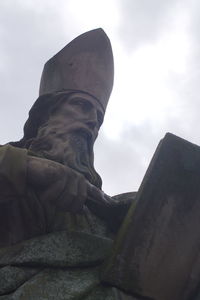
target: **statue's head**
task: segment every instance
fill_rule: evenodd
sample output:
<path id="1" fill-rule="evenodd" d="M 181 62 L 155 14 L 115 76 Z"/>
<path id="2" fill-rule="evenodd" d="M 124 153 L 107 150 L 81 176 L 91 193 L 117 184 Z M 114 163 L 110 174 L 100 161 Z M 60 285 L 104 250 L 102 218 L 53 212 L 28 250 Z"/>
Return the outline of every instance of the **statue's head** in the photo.
<path id="1" fill-rule="evenodd" d="M 24 127 L 24 137 L 20 142 L 20 146 L 28 148 L 33 151 L 42 156 L 67 165 L 84 174 L 90 182 L 100 187 L 101 185 L 101 179 L 94 169 L 93 162 L 93 146 L 104 117 L 105 112 L 113 84 L 113 57 L 110 42 L 108 38 L 102 29 L 97 29 L 85 33 L 75 39 L 66 46 L 46 63 L 42 75 L 40 87 L 40 96 L 34 104 L 29 113 L 29 117 Z"/>

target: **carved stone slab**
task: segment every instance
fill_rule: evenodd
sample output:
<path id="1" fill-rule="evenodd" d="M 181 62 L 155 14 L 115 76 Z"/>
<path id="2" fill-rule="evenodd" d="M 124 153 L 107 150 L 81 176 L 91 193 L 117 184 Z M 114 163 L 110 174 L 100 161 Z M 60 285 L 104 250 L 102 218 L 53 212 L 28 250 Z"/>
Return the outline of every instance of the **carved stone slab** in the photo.
<path id="1" fill-rule="evenodd" d="M 132 206 L 121 228 L 112 254 L 105 267 L 103 274 L 103 278 L 105 282 L 110 283 L 134 294 L 146 297 L 145 299 L 166 300 L 184 300 L 192 299 L 196 292 L 197 287 L 200 283 L 200 147 L 186 141 L 180 138 L 168 133 L 160 143 L 156 151 L 138 192 L 136 209 Z"/>

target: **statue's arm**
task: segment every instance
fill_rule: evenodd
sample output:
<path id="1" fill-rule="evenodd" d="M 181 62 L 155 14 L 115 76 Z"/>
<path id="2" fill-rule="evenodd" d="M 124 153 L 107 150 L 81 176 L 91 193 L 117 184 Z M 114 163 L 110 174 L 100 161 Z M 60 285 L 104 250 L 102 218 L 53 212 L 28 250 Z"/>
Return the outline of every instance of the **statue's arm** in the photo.
<path id="1" fill-rule="evenodd" d="M 38 232 L 38 234 L 45 232 L 45 215 L 47 216 L 57 210 L 68 211 L 76 213 L 81 211 L 85 202 L 91 210 L 102 218 L 106 219 L 113 227 L 114 231 L 118 228 L 122 221 L 130 205 L 130 200 L 123 202 L 113 199 L 105 194 L 100 190 L 92 185 L 80 174 L 68 167 L 53 161 L 33 156 L 25 149 L 16 148 L 10 145 L 0 146 L 0 245 L 2 244 L 2 240 L 6 238 L 11 243 L 16 242 L 11 240 L 16 236 L 16 240 L 24 239 L 24 235 L 28 238 Z M 38 229 L 35 225 L 37 221 Z M 9 234 L 12 236 L 10 239 Z"/>
<path id="2" fill-rule="evenodd" d="M 25 149 L 19 149 L 8 144 L 4 146 L 0 146 L 0 202 L 4 201 L 5 197 L 3 196 L 9 196 L 14 194 L 23 195 L 25 194 L 26 186 L 27 159 L 27 150 Z"/>
<path id="3" fill-rule="evenodd" d="M 10 245 L 22 239 L 26 234 L 24 227 L 25 222 L 24 217 L 28 218 L 27 210 L 25 199 L 26 188 L 27 156 L 27 152 L 25 149 L 21 149 L 13 147 L 8 144 L 4 146 L 0 146 L 0 246 Z M 24 214 L 21 213 L 24 211 Z"/>
<path id="4" fill-rule="evenodd" d="M 68 167 L 56 162 L 47 159 L 31 156 L 29 156 L 27 163 L 27 181 L 29 185 L 33 187 L 33 189 L 37 191 L 37 194 L 44 207 L 50 205 L 55 209 L 68 211 L 76 213 L 81 211 L 87 196 L 87 185 L 84 176 L 80 174 Z"/>
<path id="5" fill-rule="evenodd" d="M 21 240 L 29 238 L 46 232 L 47 219 L 57 210 L 63 210 L 77 212 L 81 210 L 86 197 L 86 188 L 85 179 L 74 171 L 55 162 L 29 155 L 26 149 L 17 148 L 10 145 L 0 146 L 0 247 L 16 243 Z"/>

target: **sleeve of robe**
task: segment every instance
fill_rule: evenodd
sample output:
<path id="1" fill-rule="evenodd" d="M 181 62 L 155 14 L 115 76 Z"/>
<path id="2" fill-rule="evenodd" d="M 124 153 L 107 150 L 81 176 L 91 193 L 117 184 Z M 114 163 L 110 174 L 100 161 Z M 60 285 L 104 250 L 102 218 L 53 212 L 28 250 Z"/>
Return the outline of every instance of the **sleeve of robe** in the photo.
<path id="1" fill-rule="evenodd" d="M 26 149 L 22 149 L 14 147 L 8 144 L 4 146 L 0 146 L 0 247 L 11 245 L 34 236 L 45 233 L 45 218 L 42 206 L 36 194 L 32 191 L 30 187 L 27 187 L 27 157 L 28 153 Z"/>

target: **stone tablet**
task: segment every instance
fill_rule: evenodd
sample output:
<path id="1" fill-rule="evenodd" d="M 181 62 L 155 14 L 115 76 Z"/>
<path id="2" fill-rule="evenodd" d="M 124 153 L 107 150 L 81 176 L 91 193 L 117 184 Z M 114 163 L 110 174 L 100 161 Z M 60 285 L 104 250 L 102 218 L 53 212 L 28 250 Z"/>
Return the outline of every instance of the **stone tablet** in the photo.
<path id="1" fill-rule="evenodd" d="M 164 300 L 184 300 L 193 299 L 200 281 L 200 185 L 200 147 L 188 142 L 187 141 L 168 133 L 160 143 L 156 151 L 138 192 L 136 209 L 131 208 L 120 230 L 112 255 L 105 266 L 103 274 L 104 281 L 141 296 L 145 299 Z"/>

